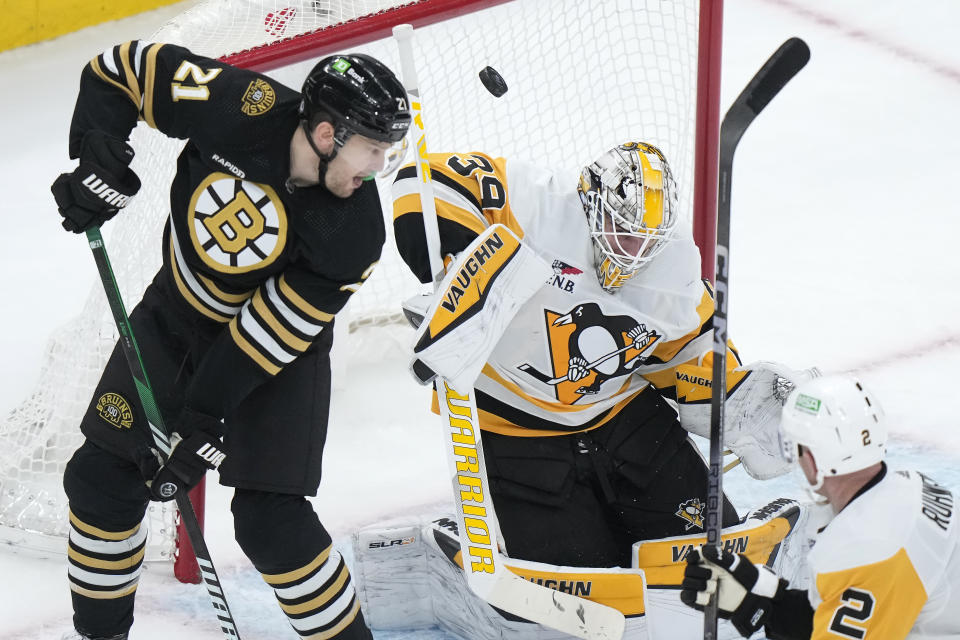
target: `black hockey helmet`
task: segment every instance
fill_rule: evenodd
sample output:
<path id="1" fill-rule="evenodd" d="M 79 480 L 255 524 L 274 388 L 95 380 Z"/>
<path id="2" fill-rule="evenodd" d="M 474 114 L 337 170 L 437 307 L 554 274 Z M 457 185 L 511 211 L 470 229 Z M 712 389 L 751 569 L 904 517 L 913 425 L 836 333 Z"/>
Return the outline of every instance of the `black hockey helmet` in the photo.
<path id="1" fill-rule="evenodd" d="M 378 141 L 396 143 L 404 139 L 411 121 L 406 91 L 394 73 L 376 58 L 362 54 L 331 55 L 319 61 L 310 72 L 303 85 L 300 118 L 311 128 L 328 116 L 337 131 L 335 137 L 338 145 L 342 145 L 351 134 L 356 133 Z"/>

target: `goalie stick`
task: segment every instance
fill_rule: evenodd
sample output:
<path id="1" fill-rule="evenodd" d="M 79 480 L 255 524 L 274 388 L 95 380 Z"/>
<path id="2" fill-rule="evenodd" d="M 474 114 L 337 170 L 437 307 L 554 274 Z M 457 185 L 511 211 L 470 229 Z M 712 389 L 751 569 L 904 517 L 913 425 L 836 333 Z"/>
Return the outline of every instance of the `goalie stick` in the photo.
<path id="1" fill-rule="evenodd" d="M 452 479 L 464 574 L 471 590 L 493 606 L 520 617 L 586 640 L 617 640 L 622 637 L 625 625 L 624 615 L 616 609 L 529 582 L 509 570 L 502 562 L 497 543 L 497 525 L 484 464 L 475 398 L 470 388 L 465 394 L 452 388 L 438 375 L 435 383 L 444 429 L 445 451 Z M 421 207 L 434 289 L 443 277 L 443 268 L 440 259 L 440 240 L 427 151 L 421 104 L 412 44 L 413 30 L 411 25 L 398 25 L 392 30 L 399 48 L 403 82 L 410 96 L 417 138 L 415 146 L 418 156 L 415 162 L 420 188 Z"/>
<path id="2" fill-rule="evenodd" d="M 155 444 L 165 462 L 172 450 L 170 435 L 163 422 L 133 333 L 99 228 L 93 228 L 86 231 L 87 240 L 94 257 L 98 271 L 119 335 L 119 342 L 125 356 Z M 176 502 L 195 554 L 212 605 L 216 612 L 221 631 L 226 638 L 239 640 L 239 634 L 229 608 L 192 504 L 186 491 L 178 491 L 175 496 Z"/>
<path id="3" fill-rule="evenodd" d="M 793 37 L 784 42 L 756 74 L 736 99 L 725 115 L 720 127 L 715 296 L 715 308 L 713 320 L 713 360 L 710 439 L 710 460 L 708 480 L 706 523 L 707 543 L 720 549 L 722 526 L 722 485 L 724 405 L 726 398 L 727 315 L 729 291 L 730 202 L 733 157 L 740 139 L 756 117 L 777 94 L 808 62 L 810 55 L 809 48 L 803 40 Z M 714 595 L 704 612 L 704 640 L 717 640 L 717 603 Z"/>

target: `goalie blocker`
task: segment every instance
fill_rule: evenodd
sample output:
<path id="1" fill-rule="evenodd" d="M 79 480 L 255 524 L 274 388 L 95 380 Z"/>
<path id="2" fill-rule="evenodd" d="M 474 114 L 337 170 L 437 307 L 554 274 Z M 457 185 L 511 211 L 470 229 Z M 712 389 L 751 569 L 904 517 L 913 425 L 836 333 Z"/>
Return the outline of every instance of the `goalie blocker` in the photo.
<path id="1" fill-rule="evenodd" d="M 497 640 L 507 637 L 518 640 L 559 640 L 570 636 L 526 621 L 497 610 L 472 593 L 464 580 L 456 520 L 452 515 L 411 518 L 372 525 L 352 535 L 358 593 L 368 622 L 373 629 L 413 629 L 437 626 L 467 640 Z M 641 541 L 633 544 L 631 568 L 594 568 L 568 567 L 504 558 L 507 569 L 531 582 L 616 608 L 627 617 L 625 636 L 636 640 L 672 640 L 679 637 L 697 637 L 702 627 L 702 614 L 684 606 L 678 596 L 688 553 L 706 540 L 702 534 Z M 778 499 L 750 513 L 741 523 L 724 531 L 724 547 L 746 555 L 754 562 L 767 564 L 782 574 L 801 576 L 810 519 L 808 508 L 788 499 Z M 740 637 L 731 624 L 721 623 L 721 637 Z"/>
<path id="2" fill-rule="evenodd" d="M 434 296 L 417 298 L 405 304 L 405 313 L 412 323 L 419 326 L 416 336 L 411 371 L 420 384 L 428 384 L 437 375 L 446 380 L 455 390 L 470 390 L 484 364 L 521 305 L 529 299 L 553 273 L 551 267 L 521 242 L 515 234 L 502 224 L 494 224 L 487 228 L 447 266 L 447 272 Z"/>

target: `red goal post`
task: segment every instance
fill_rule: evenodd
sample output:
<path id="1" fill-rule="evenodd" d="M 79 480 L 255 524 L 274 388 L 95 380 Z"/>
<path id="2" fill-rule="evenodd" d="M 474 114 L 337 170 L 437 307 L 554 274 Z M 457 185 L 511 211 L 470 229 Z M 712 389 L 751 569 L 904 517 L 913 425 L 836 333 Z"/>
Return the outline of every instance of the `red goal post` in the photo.
<path id="1" fill-rule="evenodd" d="M 389 35 L 394 24 L 411 23 L 418 31 L 415 45 L 432 151 L 476 151 L 537 161 L 570 177 L 571 190 L 581 166 L 615 144 L 639 138 L 663 148 L 679 184 L 681 208 L 701 249 L 704 277 L 712 277 L 715 230 L 722 0 L 425 0 L 404 3 L 393 0 L 205 0 L 168 22 L 150 40 L 181 44 L 199 53 L 267 73 L 289 87 L 298 88 L 315 59 L 333 52 L 362 51 L 378 57 L 397 71 L 398 53 Z M 66 546 L 66 502 L 60 487 L 63 467 L 82 439 L 77 426 L 117 335 L 100 286 L 95 285 L 81 314 L 50 338 L 35 391 L 0 422 L 0 540 L 14 547 L 53 553 Z M 138 195 L 105 229 L 116 276 L 128 309 L 136 304 L 161 263 L 160 240 L 167 213 L 170 181 L 182 142 L 165 138 L 141 124 L 131 138 L 137 155 L 132 166 L 145 184 Z M 391 323 L 402 319 L 398 303 L 418 288 L 396 253 L 389 235 L 380 266 L 343 312 L 352 342 L 370 331 L 393 331 Z M 177 548 L 174 513 L 151 504 L 151 541 L 146 558 L 169 561 L 176 555 L 176 574 L 189 582 L 197 576 L 191 552 Z M 488 64 L 501 72 L 511 89 L 499 100 L 485 91 L 476 74 Z M 390 216 L 389 183 L 380 184 L 386 216 Z"/>

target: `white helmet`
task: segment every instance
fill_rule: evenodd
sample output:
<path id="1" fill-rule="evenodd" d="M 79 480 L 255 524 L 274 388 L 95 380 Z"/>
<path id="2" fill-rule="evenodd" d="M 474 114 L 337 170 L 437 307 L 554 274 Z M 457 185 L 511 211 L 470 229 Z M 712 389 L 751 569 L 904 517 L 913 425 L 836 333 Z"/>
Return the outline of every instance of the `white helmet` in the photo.
<path id="1" fill-rule="evenodd" d="M 678 211 L 677 192 L 670 168 L 662 152 L 651 144 L 626 142 L 610 150 L 582 170 L 578 189 L 587 217 L 593 243 L 597 276 L 603 289 L 611 293 L 616 291 L 631 277 L 665 247 L 678 225 Z"/>
<path id="2" fill-rule="evenodd" d="M 847 474 L 866 468 L 883 460 L 888 435 L 884 413 L 875 396 L 856 378 L 846 373 L 815 378 L 801 383 L 791 392 L 783 408 L 780 428 L 782 452 L 789 462 L 794 462 L 798 455 L 798 445 L 804 445 L 813 454 L 817 469 L 816 483 L 809 489 L 816 491 L 822 486 L 824 477 Z"/>

